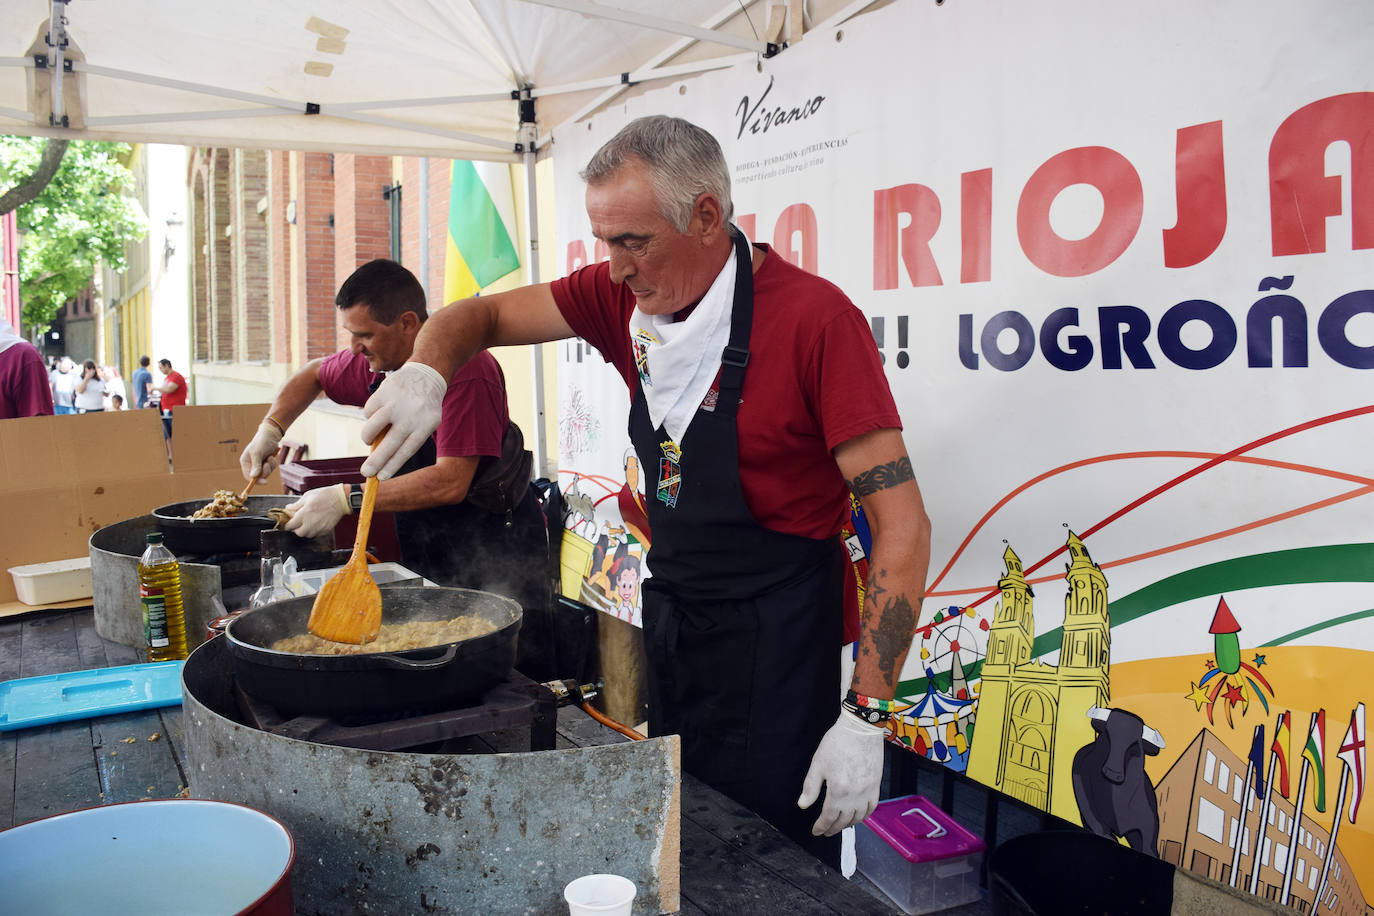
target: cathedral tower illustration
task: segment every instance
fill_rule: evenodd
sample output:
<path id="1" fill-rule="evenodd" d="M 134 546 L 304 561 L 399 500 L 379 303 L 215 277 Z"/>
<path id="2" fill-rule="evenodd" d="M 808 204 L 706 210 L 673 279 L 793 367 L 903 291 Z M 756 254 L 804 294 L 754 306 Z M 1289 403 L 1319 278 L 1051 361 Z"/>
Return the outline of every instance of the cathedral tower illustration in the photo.
<path id="1" fill-rule="evenodd" d="M 1066 565 L 1067 592 L 1058 666 L 1051 666 L 1031 658 L 1035 650 L 1034 592 L 1025 579 L 1023 564 L 1009 545 L 1003 555 L 1006 571 L 999 581 L 1001 599 L 989 631 L 988 648 L 981 674 L 976 728 L 969 759 L 968 775 L 996 789 L 1072 822 L 1080 822 L 1071 782 L 1071 764 L 1075 752 L 1095 737 L 1086 713 L 1091 706 L 1109 706 L 1110 636 L 1106 578 L 1079 538 L 1070 531 L 1067 542 L 1071 560 Z"/>

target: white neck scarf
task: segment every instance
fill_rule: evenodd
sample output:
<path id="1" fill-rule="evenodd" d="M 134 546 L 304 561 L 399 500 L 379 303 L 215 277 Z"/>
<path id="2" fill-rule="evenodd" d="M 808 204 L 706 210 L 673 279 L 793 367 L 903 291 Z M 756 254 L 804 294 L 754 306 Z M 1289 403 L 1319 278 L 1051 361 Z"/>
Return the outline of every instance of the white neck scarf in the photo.
<path id="1" fill-rule="evenodd" d="M 23 342 L 23 338 L 19 337 L 15 332 L 12 326 L 6 319 L 0 318 L 0 352 L 3 352 L 15 344 Z"/>
<path id="2" fill-rule="evenodd" d="M 675 321 L 673 315 L 646 315 L 636 307 L 629 320 L 628 325 L 649 416 L 654 429 L 663 426 L 674 441 L 679 443 L 718 372 L 722 351 L 728 342 L 735 284 L 737 253 L 732 243 L 730 256 L 708 291 L 685 320 Z"/>

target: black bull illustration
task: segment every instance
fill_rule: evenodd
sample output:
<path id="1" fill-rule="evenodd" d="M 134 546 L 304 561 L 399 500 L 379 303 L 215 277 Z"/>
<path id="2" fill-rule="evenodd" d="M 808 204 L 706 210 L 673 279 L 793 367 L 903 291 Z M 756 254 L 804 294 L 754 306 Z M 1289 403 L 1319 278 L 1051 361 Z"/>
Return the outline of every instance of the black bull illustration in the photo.
<path id="1" fill-rule="evenodd" d="M 1123 838 L 1137 851 L 1156 857 L 1159 823 L 1155 789 L 1144 770 L 1144 754 L 1156 755 L 1166 746 L 1162 736 L 1137 716 L 1123 709 L 1104 709 L 1094 706 L 1087 712 L 1096 733 L 1095 740 L 1076 752 L 1071 769 L 1073 789 L 1083 825 L 1092 832 L 1110 838 Z"/>

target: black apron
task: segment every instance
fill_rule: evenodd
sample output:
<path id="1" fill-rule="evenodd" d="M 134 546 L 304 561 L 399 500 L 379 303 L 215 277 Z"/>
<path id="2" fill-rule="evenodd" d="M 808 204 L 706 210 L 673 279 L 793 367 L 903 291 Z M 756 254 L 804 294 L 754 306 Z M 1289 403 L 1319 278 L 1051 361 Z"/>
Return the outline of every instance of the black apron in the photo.
<path id="1" fill-rule="evenodd" d="M 635 389 L 628 430 L 646 475 L 648 514 L 653 537 L 647 562 L 653 575 L 643 583 L 643 621 L 648 663 L 649 734 L 680 734 L 686 771 L 752 809 L 823 860 L 838 867 L 839 839 L 810 836 L 822 802 L 804 811 L 795 805 L 814 750 L 838 713 L 845 556 L 837 539 L 814 539 L 771 531 L 758 524 L 745 503 L 739 477 L 736 413 L 746 367 L 753 312 L 752 251 L 742 234 L 735 232 L 737 270 L 729 343 L 723 356 L 716 410 L 698 409 L 677 450 L 665 430 L 652 428 L 642 387 Z"/>
<path id="2" fill-rule="evenodd" d="M 551 584 L 548 575 L 548 541 L 544 516 L 533 487 L 529 488 L 515 509 L 510 527 L 506 525 L 505 515 L 490 512 L 465 502 L 393 514 L 403 565 L 441 586 L 479 589 L 512 598 L 522 606 L 522 622 L 517 644 L 517 669 L 539 682 L 560 676 L 553 662 Z M 404 464 L 397 474 L 405 474 L 436 464 L 437 447 L 432 435 Z"/>

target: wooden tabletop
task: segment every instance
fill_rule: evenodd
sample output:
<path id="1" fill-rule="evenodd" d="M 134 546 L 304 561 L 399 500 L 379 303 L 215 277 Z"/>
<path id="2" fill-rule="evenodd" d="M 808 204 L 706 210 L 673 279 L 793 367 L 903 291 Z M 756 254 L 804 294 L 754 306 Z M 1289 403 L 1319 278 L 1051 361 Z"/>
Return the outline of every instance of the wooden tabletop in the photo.
<path id="1" fill-rule="evenodd" d="M 182 709 L 172 706 L 0 733 L 0 829 L 34 819 L 102 804 L 176 796 L 185 790 Z M 852 882 L 820 863 L 751 812 L 689 776 L 683 782 L 681 877 L 682 914 L 734 915 L 780 913 L 896 914 L 901 912 L 864 882 Z M 143 662 L 133 649 L 102 639 L 95 631 L 90 607 L 0 619 L 0 681 Z M 574 706 L 559 710 L 558 746 L 583 746 L 627 739 L 595 722 Z"/>

